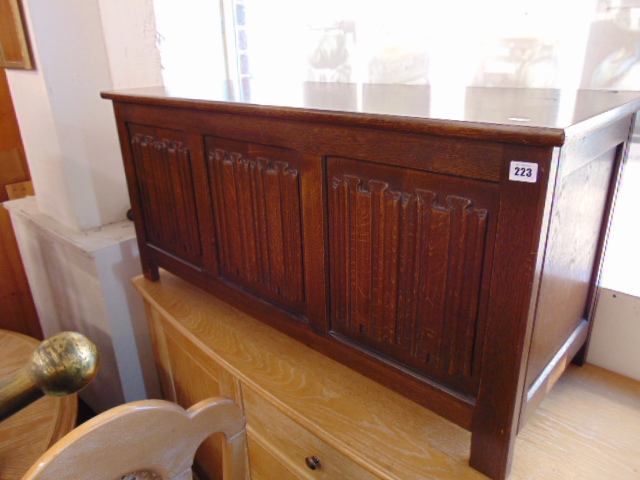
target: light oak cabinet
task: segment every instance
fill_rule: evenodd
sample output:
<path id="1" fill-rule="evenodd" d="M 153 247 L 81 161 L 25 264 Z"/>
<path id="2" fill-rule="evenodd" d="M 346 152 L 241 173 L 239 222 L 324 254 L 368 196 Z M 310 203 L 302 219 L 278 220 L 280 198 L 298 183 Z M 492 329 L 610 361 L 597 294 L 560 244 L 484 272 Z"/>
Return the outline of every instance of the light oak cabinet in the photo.
<path id="1" fill-rule="evenodd" d="M 249 434 L 255 447 L 264 449 L 271 457 L 269 462 L 253 461 L 253 452 L 250 447 L 251 468 L 259 477 L 276 479 L 272 471 L 274 461 L 293 474 L 294 478 L 325 479 L 348 478 L 368 480 L 375 480 L 376 476 L 303 427 L 272 404 L 257 391 L 247 386 L 241 390 L 250 430 Z"/>
<path id="2" fill-rule="evenodd" d="M 162 272 L 160 282 L 152 282 L 142 277 L 135 278 L 134 284 L 144 297 L 164 397 L 185 406 L 213 395 L 224 395 L 235 399 L 246 413 L 250 472 L 253 479 L 275 480 L 302 479 L 415 480 L 429 478 L 483 478 L 480 474 L 468 468 L 465 459 L 468 453 L 460 452 L 460 446 L 469 442 L 467 432 L 398 394 L 307 347 L 167 272 Z M 220 479 L 219 447 L 215 439 L 209 439 L 196 455 L 196 471 L 202 479 Z M 307 463 L 313 464 L 314 457 L 319 461 L 313 471 Z"/>
<path id="3" fill-rule="evenodd" d="M 114 104 L 145 278 L 158 281 L 160 268 L 173 272 L 303 343 L 416 402 L 472 432 L 470 464 L 493 479 L 508 476 L 516 435 L 570 360 L 584 361 L 609 221 L 640 98 L 639 93 L 510 89 L 465 89 L 464 109 L 456 101 L 448 112 L 427 86 L 306 84 L 285 102 L 275 97 L 255 95 L 248 84 L 238 90 L 231 86 L 204 99 L 170 94 L 161 89 L 104 93 Z"/>

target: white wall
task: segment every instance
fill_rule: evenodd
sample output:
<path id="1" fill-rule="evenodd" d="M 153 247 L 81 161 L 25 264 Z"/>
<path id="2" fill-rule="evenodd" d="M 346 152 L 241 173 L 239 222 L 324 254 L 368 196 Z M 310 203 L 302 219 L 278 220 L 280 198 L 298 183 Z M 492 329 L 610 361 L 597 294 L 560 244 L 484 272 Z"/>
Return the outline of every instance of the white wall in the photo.
<path id="1" fill-rule="evenodd" d="M 124 396 L 112 344 L 109 340 L 111 331 L 105 319 L 104 304 L 95 300 L 102 295 L 95 265 L 91 258 L 83 252 L 74 248 L 69 243 L 54 240 L 43 230 L 26 221 L 19 221 L 14 217 L 12 221 L 17 235 L 20 239 L 29 238 L 28 246 L 20 242 L 20 247 L 25 263 L 39 262 L 46 268 L 36 270 L 30 269 L 29 277 L 37 310 L 43 325 L 43 332 L 46 338 L 60 331 L 79 331 L 92 340 L 98 347 L 101 360 L 101 370 L 95 380 L 81 395 L 95 411 L 101 411 L 123 402 Z M 33 277 L 33 272 L 44 276 L 44 278 Z"/>
<path id="2" fill-rule="evenodd" d="M 34 71 L 8 70 L 7 74 L 36 193 L 37 206 L 30 200 L 19 201 L 13 206 L 12 217 L 26 270 L 44 333 L 48 336 L 62 330 L 75 330 L 85 334 L 97 344 L 103 358 L 103 367 L 96 381 L 82 395 L 92 408 L 100 411 L 120 403 L 160 395 L 142 301 L 130 285 L 130 278 L 141 273 L 132 223 L 123 219 L 130 206 L 111 101 L 100 99 L 100 90 L 163 84 L 152 0 L 24 0 L 24 13 L 36 67 Z"/>
<path id="3" fill-rule="evenodd" d="M 638 225 L 638 205 L 640 205 L 640 144 L 633 142 L 627 162 L 624 167 L 622 180 L 616 202 L 610 234 L 607 244 L 607 249 L 601 282 L 604 288 L 640 298 L 640 253 L 638 248 L 640 244 L 640 229 Z M 640 121 L 636 124 L 640 128 Z M 640 369 L 640 360 L 638 364 Z"/>
<path id="4" fill-rule="evenodd" d="M 89 387 L 81 392 L 81 396 L 97 413 L 123 403 L 160 395 L 152 348 L 142 301 L 129 280 L 142 273 L 133 223 L 128 220 L 81 232 L 65 226 L 39 211 L 35 196 L 3 203 L 10 212 L 21 255 L 45 338 L 62 331 L 77 331 L 87 336 L 97 345 L 102 365 L 99 374 Z"/>
<path id="5" fill-rule="evenodd" d="M 153 0 L 99 0 L 102 30 L 111 76 L 111 81 L 113 89 L 153 86 L 163 84 L 162 73 L 162 67 L 158 45 L 159 40 L 157 32 Z"/>
<path id="6" fill-rule="evenodd" d="M 31 20 L 30 1 L 22 2 L 25 22 L 36 70 L 25 71 L 8 69 L 6 72 L 17 117 L 34 186 L 40 197 L 47 200 L 41 203 L 48 205 L 52 217 L 67 225 L 75 225 L 75 214 L 71 199 L 66 190 L 67 182 L 61 148 L 57 133 L 55 120 L 49 98 L 49 89 L 43 71 L 37 42 L 34 33 L 35 29 Z"/>
<path id="7" fill-rule="evenodd" d="M 47 88 L 47 99 L 57 138 L 58 152 L 50 158 L 32 158 L 31 145 L 39 140 L 38 133 L 25 119 L 22 110 L 25 98 L 22 93 L 14 94 L 20 84 L 20 72 L 10 74 L 9 80 L 29 161 L 37 162 L 31 173 L 38 196 L 41 211 L 64 224 L 79 230 L 84 230 L 123 219 L 128 207 L 123 167 L 115 162 L 119 153 L 119 146 L 109 105 L 100 99 L 98 92 L 112 86 L 105 45 L 100 33 L 102 29 L 98 1 L 63 0 L 54 2 L 43 0 L 29 0 L 28 4 L 31 26 L 38 55 L 37 67 Z M 41 164 L 49 174 L 54 169 L 59 170 L 58 183 L 52 185 L 48 178 L 42 178 Z"/>
<path id="8" fill-rule="evenodd" d="M 588 362 L 640 381 L 640 351 L 639 347 L 640 333 L 640 297 L 630 295 L 614 290 L 603 288 L 600 293 L 596 317 L 589 347 Z"/>
<path id="9" fill-rule="evenodd" d="M 124 219 L 129 203 L 119 146 L 111 104 L 99 97 L 100 90 L 162 84 L 161 67 L 156 41 L 153 5 L 150 0 L 124 1 L 72 0 L 25 0 L 24 5 L 37 71 L 8 70 L 7 74 L 41 212 L 68 226 L 81 231 Z"/>

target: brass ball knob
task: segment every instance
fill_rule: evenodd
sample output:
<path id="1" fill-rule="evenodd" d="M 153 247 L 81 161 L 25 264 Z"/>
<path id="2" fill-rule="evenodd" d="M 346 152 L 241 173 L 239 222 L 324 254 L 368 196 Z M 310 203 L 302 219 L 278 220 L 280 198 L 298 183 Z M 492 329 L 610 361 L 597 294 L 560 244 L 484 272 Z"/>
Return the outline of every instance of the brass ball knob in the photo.
<path id="1" fill-rule="evenodd" d="M 28 375 L 32 382 L 47 395 L 63 396 L 78 392 L 92 381 L 100 369 L 100 359 L 97 348 L 94 343 L 81 334 L 74 332 L 62 332 L 51 337 L 41 343 L 33 353 L 27 366 Z"/>

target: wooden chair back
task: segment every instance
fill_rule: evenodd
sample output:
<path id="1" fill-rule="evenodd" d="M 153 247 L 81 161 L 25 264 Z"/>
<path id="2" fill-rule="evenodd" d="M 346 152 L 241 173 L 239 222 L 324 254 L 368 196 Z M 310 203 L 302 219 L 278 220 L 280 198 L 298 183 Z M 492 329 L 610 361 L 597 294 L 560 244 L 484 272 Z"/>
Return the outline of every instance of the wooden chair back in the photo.
<path id="1" fill-rule="evenodd" d="M 59 480 L 67 478 L 77 480 L 113 480 L 134 478 L 192 480 L 191 468 L 197 447 L 210 435 L 220 432 L 224 435 L 223 448 L 223 480 L 245 480 L 247 476 L 247 461 L 245 428 L 246 420 L 240 408 L 230 399 L 218 397 L 202 401 L 187 410 L 173 403 L 162 400 L 148 400 L 129 403 L 112 409 L 82 424 L 64 437 L 44 454 L 26 474 L 23 480 Z"/>

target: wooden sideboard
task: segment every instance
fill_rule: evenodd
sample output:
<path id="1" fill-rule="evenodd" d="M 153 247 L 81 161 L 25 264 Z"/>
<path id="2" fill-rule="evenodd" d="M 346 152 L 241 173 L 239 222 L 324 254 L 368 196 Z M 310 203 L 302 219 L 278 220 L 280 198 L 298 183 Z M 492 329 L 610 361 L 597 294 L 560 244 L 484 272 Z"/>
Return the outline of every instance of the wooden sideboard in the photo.
<path id="1" fill-rule="evenodd" d="M 165 397 L 187 407 L 202 399 L 221 394 L 234 398 L 246 413 L 251 478 L 255 480 L 478 480 L 487 478 L 468 466 L 471 433 L 393 391 L 287 336 L 172 274 L 162 271 L 161 280 L 155 283 L 140 276 L 133 281 L 145 300 Z M 605 478 L 636 480 L 640 465 L 637 453 L 640 442 L 640 417 L 636 414 L 640 397 L 640 383 L 590 365 L 579 367 L 572 365 L 519 434 L 515 449 L 515 458 L 510 480 L 561 479 L 601 480 Z M 212 440 L 199 452 L 196 468 L 200 480 L 220 480 L 219 450 Z M 319 458 L 319 468 L 310 470 L 305 459 Z"/>
<path id="2" fill-rule="evenodd" d="M 153 282 L 138 276 L 133 283 L 143 296 L 150 326 L 164 397 L 183 405 L 191 405 L 209 396 L 222 395 L 231 397 L 241 405 L 246 415 L 251 478 L 255 480 L 369 480 L 480 479 L 485 477 L 467 466 L 469 433 L 419 405 L 294 340 L 172 274 L 163 271 L 159 282 Z M 196 456 L 196 471 L 200 478 L 221 479 L 220 448 L 217 439 L 209 439 Z M 313 464 L 314 456 L 319 462 L 319 467 L 312 471 L 306 462 Z"/>
<path id="3" fill-rule="evenodd" d="M 566 91 L 511 89 L 465 89 L 449 110 L 428 86 L 307 84 L 286 91 L 246 85 L 192 98 L 158 89 L 102 93 L 114 103 L 145 277 L 157 281 L 161 266 L 319 351 L 389 387 L 472 432 L 470 465 L 494 479 L 508 476 L 516 433 L 573 357 L 584 358 L 610 215 L 636 112 L 640 107 L 640 94 L 625 92 Z"/>

